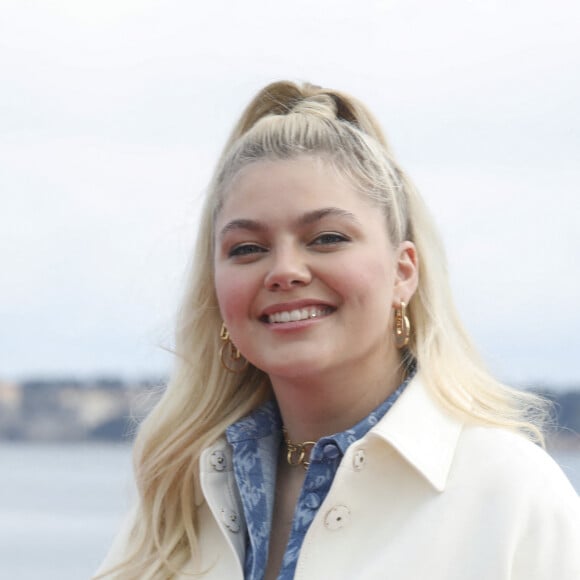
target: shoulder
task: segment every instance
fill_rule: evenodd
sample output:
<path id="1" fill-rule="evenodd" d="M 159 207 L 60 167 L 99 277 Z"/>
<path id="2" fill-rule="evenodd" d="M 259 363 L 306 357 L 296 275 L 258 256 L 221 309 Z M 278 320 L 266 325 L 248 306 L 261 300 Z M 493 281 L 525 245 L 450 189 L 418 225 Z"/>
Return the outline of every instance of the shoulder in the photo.
<path id="1" fill-rule="evenodd" d="M 465 426 L 459 439 L 447 489 L 454 496 L 468 497 L 468 505 L 480 505 L 479 512 L 485 523 L 485 528 L 503 536 L 513 548 L 511 559 L 511 577 L 531 580 L 548 578 L 571 579 L 580 578 L 580 499 L 571 484 L 555 461 L 544 450 L 520 435 L 503 429 L 475 426 Z"/>
<path id="2" fill-rule="evenodd" d="M 137 519 L 138 511 L 136 504 L 124 518 L 120 527 L 104 559 L 93 576 L 99 577 L 101 574 L 104 579 L 112 579 L 120 577 L 116 573 L 117 567 L 125 561 L 128 555 L 127 549 L 131 532 Z"/>
<path id="3" fill-rule="evenodd" d="M 577 494 L 557 463 L 546 451 L 519 434 L 500 428 L 466 425 L 463 429 L 456 449 L 455 467 L 460 468 L 464 467 L 480 475 L 484 481 L 493 480 L 504 484 L 509 487 L 516 487 L 521 493 L 524 489 L 545 492 L 558 490 L 566 496 L 578 500 Z"/>
<path id="4" fill-rule="evenodd" d="M 448 484 L 452 487 L 470 486 L 473 492 L 487 507 L 489 517 L 507 518 L 524 536 L 533 530 L 533 536 L 537 541 L 549 534 L 564 535 L 572 539 L 580 555 L 580 499 L 572 485 L 554 459 L 544 450 L 520 435 L 503 429 L 474 426 L 466 426 L 459 440 Z"/>

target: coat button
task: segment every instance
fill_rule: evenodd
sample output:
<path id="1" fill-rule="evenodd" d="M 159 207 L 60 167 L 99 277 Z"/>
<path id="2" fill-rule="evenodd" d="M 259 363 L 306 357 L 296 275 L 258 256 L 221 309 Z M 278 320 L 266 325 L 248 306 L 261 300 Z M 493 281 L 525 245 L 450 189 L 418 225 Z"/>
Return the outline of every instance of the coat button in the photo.
<path id="1" fill-rule="evenodd" d="M 227 465 L 226 457 L 224 451 L 220 450 L 217 450 L 210 454 L 210 463 L 212 467 L 215 471 L 224 471 Z"/>
<path id="2" fill-rule="evenodd" d="M 224 525 L 233 533 L 238 533 L 240 530 L 240 521 L 239 516 L 237 512 L 231 509 L 225 508 L 221 508 L 221 519 Z"/>
<path id="3" fill-rule="evenodd" d="M 334 530 L 338 530 L 345 526 L 350 520 L 350 510 L 346 506 L 338 505 L 328 511 L 325 517 L 324 523 L 327 529 L 334 531 Z"/>
<path id="4" fill-rule="evenodd" d="M 327 443 L 323 448 L 323 452 L 324 456 L 328 459 L 335 459 L 340 455 L 340 451 L 337 446 L 333 443 Z"/>
<path id="5" fill-rule="evenodd" d="M 366 459 L 366 455 L 364 449 L 359 449 L 354 453 L 353 460 L 353 466 L 355 470 L 361 470 L 365 465 Z"/>

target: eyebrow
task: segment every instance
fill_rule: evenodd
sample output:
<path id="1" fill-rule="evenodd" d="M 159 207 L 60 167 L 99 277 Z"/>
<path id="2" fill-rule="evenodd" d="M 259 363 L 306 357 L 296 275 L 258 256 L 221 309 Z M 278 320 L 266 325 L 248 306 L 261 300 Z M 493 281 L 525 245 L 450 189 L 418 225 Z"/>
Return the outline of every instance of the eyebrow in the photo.
<path id="1" fill-rule="evenodd" d="M 326 217 L 338 217 L 345 218 L 361 226 L 360 220 L 352 213 L 343 209 L 335 207 L 325 207 L 305 213 L 296 220 L 296 224 L 299 226 L 309 225 L 321 220 Z M 219 236 L 222 238 L 231 231 L 240 230 L 246 230 L 256 232 L 266 231 L 267 227 L 265 223 L 251 219 L 239 218 L 228 222 L 221 230 Z"/>

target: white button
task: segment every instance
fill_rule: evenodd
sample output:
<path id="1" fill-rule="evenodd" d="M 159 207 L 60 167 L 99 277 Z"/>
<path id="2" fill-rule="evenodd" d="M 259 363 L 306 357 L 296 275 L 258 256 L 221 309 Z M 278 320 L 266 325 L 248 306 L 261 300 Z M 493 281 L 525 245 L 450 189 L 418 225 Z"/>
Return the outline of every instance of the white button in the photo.
<path id="1" fill-rule="evenodd" d="M 227 465 L 226 456 L 223 450 L 215 450 L 210 456 L 210 463 L 215 471 L 224 471 Z"/>
<path id="2" fill-rule="evenodd" d="M 353 466 L 355 470 L 360 470 L 364 467 L 366 460 L 366 455 L 364 449 L 359 449 L 354 453 L 353 460 Z"/>
<path id="3" fill-rule="evenodd" d="M 231 509 L 225 508 L 221 508 L 221 518 L 224 525 L 232 532 L 237 534 L 240 530 L 240 525 L 239 516 L 237 512 Z"/>
<path id="4" fill-rule="evenodd" d="M 328 511 L 325 517 L 325 526 L 330 530 L 338 530 L 345 526 L 349 522 L 350 518 L 350 510 L 346 506 L 338 505 Z"/>

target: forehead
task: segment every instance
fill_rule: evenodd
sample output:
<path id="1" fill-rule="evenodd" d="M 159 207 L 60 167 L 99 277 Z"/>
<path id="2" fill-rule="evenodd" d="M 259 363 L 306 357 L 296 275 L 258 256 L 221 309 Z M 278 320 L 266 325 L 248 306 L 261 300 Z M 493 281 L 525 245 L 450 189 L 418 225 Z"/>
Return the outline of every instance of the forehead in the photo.
<path id="1" fill-rule="evenodd" d="M 358 215 L 362 222 L 374 215 L 382 218 L 382 211 L 368 196 L 362 193 L 330 162 L 316 157 L 304 156 L 287 160 L 264 160 L 252 163 L 239 171 L 224 191 L 223 200 L 220 210 L 216 217 L 216 223 L 246 214 L 253 217 L 263 214 L 267 216 L 303 213 L 317 210 L 323 207 L 333 207 L 340 208 Z"/>

